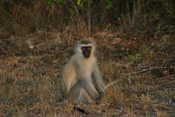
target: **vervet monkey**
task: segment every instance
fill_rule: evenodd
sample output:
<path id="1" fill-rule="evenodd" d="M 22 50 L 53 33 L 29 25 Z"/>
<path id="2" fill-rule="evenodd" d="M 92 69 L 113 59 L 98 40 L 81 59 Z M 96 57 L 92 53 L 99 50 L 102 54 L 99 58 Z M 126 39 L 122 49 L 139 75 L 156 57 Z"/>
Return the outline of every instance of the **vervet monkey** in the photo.
<path id="1" fill-rule="evenodd" d="M 68 62 L 65 66 L 63 72 L 63 79 L 66 91 L 68 98 L 74 101 L 82 103 L 91 103 L 95 101 L 101 97 L 104 93 L 104 90 L 105 86 L 100 72 L 98 67 L 97 60 L 95 54 L 95 42 L 88 40 L 81 40 L 83 41 L 78 41 L 76 46 L 75 47 L 75 53 Z"/>

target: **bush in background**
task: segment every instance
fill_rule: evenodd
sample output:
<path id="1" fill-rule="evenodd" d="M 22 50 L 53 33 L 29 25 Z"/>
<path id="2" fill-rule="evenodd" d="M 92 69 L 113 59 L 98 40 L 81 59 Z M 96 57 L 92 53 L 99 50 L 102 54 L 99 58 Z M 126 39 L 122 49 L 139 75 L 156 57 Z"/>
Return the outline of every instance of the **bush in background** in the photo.
<path id="1" fill-rule="evenodd" d="M 173 34 L 175 30 L 175 22 L 174 24 L 175 16 L 175 2 L 172 0 L 165 1 L 163 0 L 129 0 L 103 0 L 105 1 L 99 0 L 36 0 L 38 1 L 32 0 L 12 0 L 14 1 L 6 0 L 1 0 L 0 5 L 0 21 L 1 31 L 7 31 L 16 34 L 21 31 L 25 33 L 30 33 L 39 30 L 50 30 L 52 29 L 63 30 L 63 27 L 70 25 L 77 25 L 77 23 L 82 22 L 86 25 L 91 25 L 91 28 L 96 27 L 102 28 L 110 25 L 114 26 L 111 28 L 116 29 L 129 34 L 139 35 L 156 36 L 167 34 Z"/>

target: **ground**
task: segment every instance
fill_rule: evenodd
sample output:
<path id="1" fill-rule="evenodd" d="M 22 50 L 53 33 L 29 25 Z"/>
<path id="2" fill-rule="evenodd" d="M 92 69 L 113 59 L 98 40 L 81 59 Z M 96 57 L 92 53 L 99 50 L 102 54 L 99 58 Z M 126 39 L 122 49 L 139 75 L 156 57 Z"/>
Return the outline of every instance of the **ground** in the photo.
<path id="1" fill-rule="evenodd" d="M 53 31 L 51 32 L 39 31 L 23 36 L 19 36 L 6 33 L 0 33 L 0 116 L 3 117 L 66 117 L 119 117 L 175 117 L 175 53 L 175 41 L 173 36 L 165 35 L 158 38 L 132 37 L 112 31 L 97 31 L 92 36 L 97 44 L 97 56 L 99 65 L 104 77 L 104 81 L 108 87 L 106 91 L 105 95 L 101 101 L 95 104 L 79 105 L 71 103 L 67 104 L 60 104 L 60 100 L 62 100 L 62 95 L 60 82 L 62 69 L 65 64 L 73 53 L 72 49 L 76 41 L 82 38 L 75 33 L 67 31 L 59 32 Z"/>

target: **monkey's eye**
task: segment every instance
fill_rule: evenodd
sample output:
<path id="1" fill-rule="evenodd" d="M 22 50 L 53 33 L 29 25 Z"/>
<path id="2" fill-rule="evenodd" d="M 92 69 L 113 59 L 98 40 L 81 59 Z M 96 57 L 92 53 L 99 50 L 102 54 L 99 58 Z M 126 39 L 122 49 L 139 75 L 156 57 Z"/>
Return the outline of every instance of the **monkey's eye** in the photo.
<path id="1" fill-rule="evenodd" d="M 82 49 L 81 47 L 82 51 L 91 51 L 91 47 L 82 47 Z"/>

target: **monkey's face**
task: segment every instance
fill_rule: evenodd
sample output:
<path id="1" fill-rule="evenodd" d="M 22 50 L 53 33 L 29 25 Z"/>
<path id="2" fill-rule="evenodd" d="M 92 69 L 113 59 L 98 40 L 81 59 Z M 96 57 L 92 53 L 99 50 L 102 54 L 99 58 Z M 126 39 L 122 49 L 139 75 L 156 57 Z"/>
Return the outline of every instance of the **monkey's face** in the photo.
<path id="1" fill-rule="evenodd" d="M 85 58 L 89 58 L 91 54 L 92 47 L 90 46 L 83 46 L 85 47 L 81 47 L 81 49 L 82 53 Z"/>

